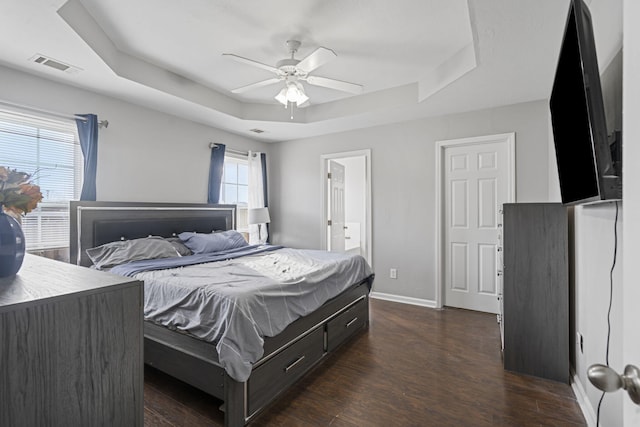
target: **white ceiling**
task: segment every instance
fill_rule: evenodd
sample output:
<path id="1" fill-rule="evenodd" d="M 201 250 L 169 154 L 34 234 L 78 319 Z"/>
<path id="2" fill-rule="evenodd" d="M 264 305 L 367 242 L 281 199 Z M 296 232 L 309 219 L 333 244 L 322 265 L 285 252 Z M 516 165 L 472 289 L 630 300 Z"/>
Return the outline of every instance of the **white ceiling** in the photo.
<path id="1" fill-rule="evenodd" d="M 310 0 L 306 1 L 262 0 L 194 0 L 178 2 L 174 0 L 7 0 L 0 2 L 0 64 L 115 97 L 263 141 L 288 140 L 382 124 L 547 98 L 550 90 L 569 0 Z M 273 99 L 283 85 L 278 83 L 235 96 L 229 90 L 272 77 L 272 73 L 224 58 L 221 53 L 232 53 L 274 66 L 278 60 L 289 57 L 285 41 L 294 38 L 303 43 L 295 57 L 300 60 L 321 45 L 336 51 L 337 57 L 311 74 L 364 85 L 362 96 L 304 84 L 312 106 L 287 111 Z M 596 39 L 601 68 L 611 60 L 621 45 L 621 2 L 617 0 L 592 0 L 590 5 L 596 26 Z M 72 75 L 28 60 L 38 53 L 82 69 Z M 255 128 L 265 131 L 260 135 L 249 132 Z"/>

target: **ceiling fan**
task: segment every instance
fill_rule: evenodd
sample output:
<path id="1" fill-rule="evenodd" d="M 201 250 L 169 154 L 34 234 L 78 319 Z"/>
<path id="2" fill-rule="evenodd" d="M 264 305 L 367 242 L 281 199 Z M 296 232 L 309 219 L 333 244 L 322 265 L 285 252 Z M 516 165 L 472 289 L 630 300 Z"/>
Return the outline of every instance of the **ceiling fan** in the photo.
<path id="1" fill-rule="evenodd" d="M 364 91 L 362 85 L 309 74 L 315 70 L 336 57 L 336 53 L 332 50 L 321 46 L 301 60 L 295 59 L 294 56 L 301 44 L 299 40 L 287 40 L 287 44 L 291 57 L 277 62 L 275 67 L 234 54 L 224 53 L 223 55 L 239 62 L 273 72 L 277 76 L 231 90 L 232 93 L 243 93 L 255 89 L 284 81 L 286 85 L 274 98 L 286 107 L 291 103 L 295 103 L 297 107 L 306 106 L 309 99 L 305 92 L 301 80 L 309 84 L 342 91 L 354 94 L 360 94 Z"/>

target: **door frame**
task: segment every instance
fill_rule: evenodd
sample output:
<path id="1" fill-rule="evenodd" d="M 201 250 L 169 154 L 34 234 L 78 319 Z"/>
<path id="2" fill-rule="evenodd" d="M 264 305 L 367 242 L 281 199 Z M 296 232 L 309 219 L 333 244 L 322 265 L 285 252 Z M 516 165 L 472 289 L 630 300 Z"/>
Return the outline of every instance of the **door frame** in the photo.
<path id="1" fill-rule="evenodd" d="M 515 132 L 481 136 L 447 140 L 436 141 L 435 147 L 436 151 L 436 196 L 435 200 L 436 216 L 436 227 L 435 234 L 436 238 L 435 259 L 435 307 L 441 309 L 443 306 L 444 284 L 443 277 L 445 256 L 444 255 L 444 240 L 445 234 L 443 228 L 445 223 L 444 218 L 444 191 L 442 187 L 445 183 L 443 177 L 445 171 L 443 163 L 445 157 L 444 154 L 446 149 L 453 146 L 476 145 L 495 143 L 505 143 L 507 147 L 507 173 L 508 179 L 507 186 L 510 199 L 508 202 L 515 202 L 516 198 L 516 181 L 515 168 L 516 164 L 515 153 Z"/>
<path id="2" fill-rule="evenodd" d="M 328 215 L 328 199 L 327 178 L 329 170 L 329 161 L 337 159 L 353 157 L 364 157 L 365 161 L 365 216 L 367 224 L 364 228 L 365 232 L 366 245 L 365 256 L 370 266 L 373 267 L 372 248 L 372 218 L 371 175 L 371 149 L 359 150 L 326 154 L 321 154 L 321 177 L 320 181 L 322 188 L 322 222 L 321 231 L 322 229 L 321 243 L 324 250 L 328 249 L 327 229 Z"/>

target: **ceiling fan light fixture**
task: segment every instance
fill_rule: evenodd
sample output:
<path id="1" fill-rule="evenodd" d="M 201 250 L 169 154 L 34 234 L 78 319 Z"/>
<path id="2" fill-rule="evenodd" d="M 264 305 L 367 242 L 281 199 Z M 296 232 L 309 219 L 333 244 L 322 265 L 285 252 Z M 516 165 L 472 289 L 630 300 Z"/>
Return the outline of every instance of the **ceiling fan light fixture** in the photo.
<path id="1" fill-rule="evenodd" d="M 276 95 L 275 99 L 286 107 L 287 107 L 289 102 L 295 103 L 298 107 L 308 101 L 309 97 L 305 94 L 303 85 L 298 82 L 288 82 L 284 88 Z"/>
<path id="2" fill-rule="evenodd" d="M 274 73 L 275 77 L 240 87 L 231 90 L 232 93 L 239 94 L 255 89 L 283 81 L 285 85 L 274 98 L 286 108 L 293 103 L 300 107 L 309 105 L 309 98 L 299 80 L 311 85 L 347 92 L 358 96 L 364 92 L 362 85 L 320 76 L 313 74 L 315 70 L 337 57 L 334 51 L 325 47 L 319 47 L 300 61 L 294 57 L 301 44 L 299 40 L 289 40 L 286 42 L 291 57 L 278 61 L 275 67 L 237 55 L 228 53 L 222 54 L 227 58 Z"/>

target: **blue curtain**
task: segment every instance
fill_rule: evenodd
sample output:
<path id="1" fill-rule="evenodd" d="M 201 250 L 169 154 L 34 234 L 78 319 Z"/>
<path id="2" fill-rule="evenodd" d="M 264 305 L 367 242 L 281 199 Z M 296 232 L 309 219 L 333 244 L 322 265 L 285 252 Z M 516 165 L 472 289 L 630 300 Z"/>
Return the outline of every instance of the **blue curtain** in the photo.
<path id="1" fill-rule="evenodd" d="M 219 203 L 221 183 L 224 164 L 224 158 L 226 146 L 223 144 L 216 143 L 214 147 L 211 148 L 211 152 L 208 187 L 208 203 L 214 204 Z"/>
<path id="2" fill-rule="evenodd" d="M 266 162 L 266 154 L 261 152 L 262 179 L 263 183 L 264 203 L 264 207 L 268 207 L 267 173 Z M 266 224 L 267 232 L 267 243 L 270 243 L 270 228 L 268 223 Z"/>
<path id="3" fill-rule="evenodd" d="M 80 200 L 92 201 L 96 201 L 96 181 L 97 163 L 98 141 L 98 120 L 96 114 L 77 114 L 76 116 L 84 118 L 84 120 L 79 118 L 76 121 L 81 148 L 84 158 L 84 177 Z"/>

